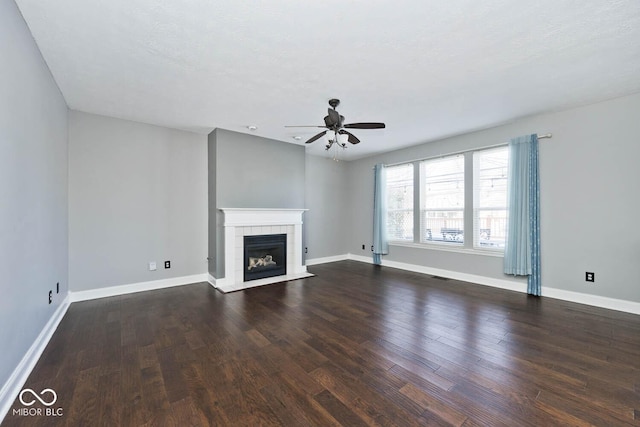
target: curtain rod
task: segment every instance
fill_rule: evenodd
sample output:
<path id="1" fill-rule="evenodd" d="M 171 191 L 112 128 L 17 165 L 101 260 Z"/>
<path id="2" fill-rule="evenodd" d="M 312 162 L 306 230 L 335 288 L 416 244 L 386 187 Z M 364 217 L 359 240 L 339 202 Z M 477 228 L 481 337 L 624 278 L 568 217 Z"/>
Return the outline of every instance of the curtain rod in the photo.
<path id="1" fill-rule="evenodd" d="M 444 154 L 430 157 L 423 158 L 411 160 L 394 163 L 383 165 L 386 167 L 412 163 L 413 162 L 444 157 L 453 155 L 462 154 L 467 152 L 488 149 L 508 145 L 508 142 L 486 146 L 449 153 Z M 552 133 L 546 133 L 548 134 L 538 135 L 537 139 L 548 139 L 552 138 Z"/>

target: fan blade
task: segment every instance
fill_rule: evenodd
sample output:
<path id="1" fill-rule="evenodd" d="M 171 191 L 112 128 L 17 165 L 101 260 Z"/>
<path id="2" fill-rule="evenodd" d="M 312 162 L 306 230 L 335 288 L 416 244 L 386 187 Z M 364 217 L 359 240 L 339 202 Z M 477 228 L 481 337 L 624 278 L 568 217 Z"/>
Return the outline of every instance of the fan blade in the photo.
<path id="1" fill-rule="evenodd" d="M 342 127 L 346 128 L 365 129 L 378 129 L 385 128 L 385 124 L 383 123 L 371 122 L 364 122 L 362 123 L 356 123 L 346 124 Z"/>
<path id="2" fill-rule="evenodd" d="M 326 128 L 326 126 L 305 125 L 304 125 L 286 125 L 283 127 L 288 128 L 299 128 L 304 127 L 321 128 Z"/>
<path id="3" fill-rule="evenodd" d="M 340 124 L 340 117 L 339 113 L 335 110 L 334 110 L 330 108 L 328 110 L 328 117 L 330 121 L 330 125 L 328 122 L 326 126 L 331 126 L 333 125 Z M 326 123 L 326 118 L 325 121 Z"/>
<path id="4" fill-rule="evenodd" d="M 347 134 L 348 136 L 348 141 L 352 144 L 358 144 L 360 141 L 356 136 L 347 131 L 343 129 L 338 132 L 341 134 Z"/>
<path id="5" fill-rule="evenodd" d="M 304 143 L 307 144 L 308 144 L 313 142 L 319 139 L 325 135 L 326 133 L 326 131 L 323 131 L 316 135 L 311 138 Z"/>

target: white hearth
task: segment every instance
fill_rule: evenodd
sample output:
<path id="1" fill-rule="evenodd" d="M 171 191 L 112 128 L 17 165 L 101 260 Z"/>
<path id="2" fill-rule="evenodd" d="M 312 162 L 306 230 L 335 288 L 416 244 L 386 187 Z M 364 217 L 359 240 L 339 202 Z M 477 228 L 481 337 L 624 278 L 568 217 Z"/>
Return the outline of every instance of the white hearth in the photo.
<path id="1" fill-rule="evenodd" d="M 306 209 L 262 209 L 240 208 L 220 208 L 224 215 L 224 255 L 225 277 L 215 280 L 214 286 L 224 292 L 229 292 L 268 284 L 314 276 L 306 271 L 306 267 L 302 262 L 302 216 Z M 255 235 L 268 235 L 271 234 L 287 234 L 287 253 L 286 274 L 257 280 L 244 281 L 244 236 Z"/>

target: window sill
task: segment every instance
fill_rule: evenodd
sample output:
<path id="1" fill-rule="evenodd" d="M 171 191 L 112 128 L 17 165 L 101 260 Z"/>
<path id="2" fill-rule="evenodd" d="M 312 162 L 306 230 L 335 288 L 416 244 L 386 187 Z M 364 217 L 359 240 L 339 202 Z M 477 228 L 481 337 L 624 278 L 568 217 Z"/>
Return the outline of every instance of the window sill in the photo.
<path id="1" fill-rule="evenodd" d="M 434 250 L 467 254 L 486 256 L 504 258 L 504 251 L 487 249 L 476 249 L 459 246 L 455 246 L 447 244 L 429 243 L 421 243 L 397 241 L 390 241 L 389 246 L 396 246 L 420 249 Z"/>

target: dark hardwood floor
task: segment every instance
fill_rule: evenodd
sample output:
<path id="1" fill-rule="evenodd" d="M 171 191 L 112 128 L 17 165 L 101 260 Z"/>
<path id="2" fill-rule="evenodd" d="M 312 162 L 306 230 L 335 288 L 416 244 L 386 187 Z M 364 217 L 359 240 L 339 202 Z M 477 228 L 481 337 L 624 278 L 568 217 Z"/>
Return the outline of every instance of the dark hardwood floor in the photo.
<path id="1" fill-rule="evenodd" d="M 316 277 L 223 295 L 205 283 L 72 304 L 25 386 L 37 391 L 50 388 L 57 392 L 58 417 L 12 415 L 12 410 L 24 406 L 16 399 L 2 426 L 90 426 L 195 425 L 246 426 L 269 425 L 302 426 L 424 425 L 487 426 L 519 426 L 586 425 L 609 426 L 640 425 L 640 316 L 544 298 L 348 261 L 309 267 Z"/>

